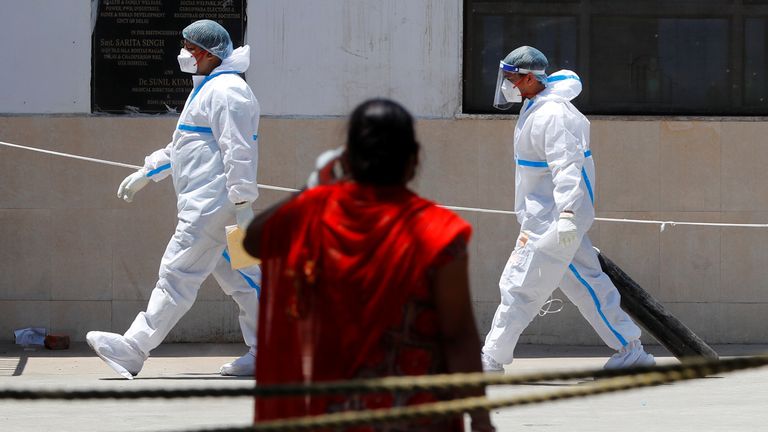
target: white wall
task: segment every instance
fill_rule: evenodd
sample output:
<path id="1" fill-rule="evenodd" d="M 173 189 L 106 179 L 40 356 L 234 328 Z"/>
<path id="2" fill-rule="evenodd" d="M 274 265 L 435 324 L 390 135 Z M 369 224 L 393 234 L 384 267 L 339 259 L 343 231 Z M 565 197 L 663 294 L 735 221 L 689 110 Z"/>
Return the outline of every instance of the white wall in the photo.
<path id="1" fill-rule="evenodd" d="M 461 0 L 283 0 L 278 1 L 250 1 L 249 6 L 248 40 L 252 48 L 253 61 L 248 77 L 265 113 L 275 115 L 344 115 L 365 98 L 383 96 L 395 98 L 420 117 L 451 117 L 460 107 Z"/>
<path id="2" fill-rule="evenodd" d="M 263 114 L 282 116 L 344 116 L 364 98 L 376 96 L 392 97 L 403 103 L 415 114 L 422 117 L 451 117 L 460 107 L 461 0 L 249 0 L 247 39 L 252 48 L 253 63 L 246 77 L 260 100 Z M 0 0 L 0 36 L 6 43 L 4 67 L 0 68 L 0 114 L 90 113 L 91 46 L 91 0 Z"/>
<path id="3" fill-rule="evenodd" d="M 0 0 L 0 40 L 4 41 L 3 48 L 3 64 L 0 68 L 0 113 L 90 113 L 91 45 L 90 36 L 91 2 L 87 0 Z"/>

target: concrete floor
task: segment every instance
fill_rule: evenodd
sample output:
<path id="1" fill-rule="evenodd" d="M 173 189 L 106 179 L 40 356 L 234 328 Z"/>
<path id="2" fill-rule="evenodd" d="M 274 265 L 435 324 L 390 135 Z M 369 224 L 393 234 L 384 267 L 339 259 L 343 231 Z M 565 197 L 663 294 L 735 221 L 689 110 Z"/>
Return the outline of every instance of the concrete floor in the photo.
<path id="1" fill-rule="evenodd" d="M 764 368 L 653 388 L 497 411 L 491 415 L 499 431 L 559 432 L 564 431 L 643 431 L 709 432 L 714 431 L 768 431 L 768 368 Z M 222 377 L 217 374 L 219 366 L 244 352 L 241 345 L 173 344 L 161 346 L 147 362 L 141 374 L 134 381 L 120 379 L 81 343 L 65 351 L 29 350 L 10 344 L 0 344 L 0 389 L 104 389 L 250 387 L 251 379 Z M 207 398 L 201 399 L 66 402 L 58 401 L 0 401 L 0 431 L 18 431 L 186 431 L 207 428 L 248 425 L 252 417 L 252 401 L 248 398 Z M 517 374 L 545 370 L 600 368 L 610 353 L 605 347 L 519 346 L 517 360 L 507 367 L 507 373 Z M 578 384 L 577 382 L 489 387 L 488 394 L 492 397 L 553 391 Z M 713 347 L 724 356 L 768 353 L 768 346 L 729 345 Z M 660 363 L 675 361 L 660 347 L 650 347 Z"/>

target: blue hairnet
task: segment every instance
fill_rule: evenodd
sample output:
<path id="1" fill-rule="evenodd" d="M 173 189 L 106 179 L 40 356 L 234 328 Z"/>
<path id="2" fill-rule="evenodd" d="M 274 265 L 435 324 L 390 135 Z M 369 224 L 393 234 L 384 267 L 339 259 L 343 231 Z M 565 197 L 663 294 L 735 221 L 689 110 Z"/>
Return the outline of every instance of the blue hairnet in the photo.
<path id="1" fill-rule="evenodd" d="M 221 25 L 214 21 L 210 20 L 197 20 L 182 30 L 182 35 L 185 39 L 216 56 L 223 60 L 231 54 L 233 50 L 233 45 L 229 33 Z"/>
<path id="2" fill-rule="evenodd" d="M 548 61 L 546 57 L 541 51 L 529 46 L 521 46 L 508 54 L 503 61 L 510 65 L 525 69 L 534 70 L 545 70 L 548 66 Z M 537 80 L 546 86 L 546 73 L 541 74 L 534 74 Z"/>

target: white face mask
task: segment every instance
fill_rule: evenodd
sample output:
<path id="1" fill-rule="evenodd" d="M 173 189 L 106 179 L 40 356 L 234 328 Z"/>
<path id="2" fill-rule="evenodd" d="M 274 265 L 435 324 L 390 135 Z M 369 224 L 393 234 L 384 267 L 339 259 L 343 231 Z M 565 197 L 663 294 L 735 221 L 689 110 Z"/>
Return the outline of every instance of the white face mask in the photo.
<path id="1" fill-rule="evenodd" d="M 186 49 L 182 48 L 177 58 L 180 68 L 182 72 L 194 74 L 197 73 L 197 61 L 193 55 Z"/>
<path id="2" fill-rule="evenodd" d="M 511 103 L 517 103 L 522 102 L 522 96 L 520 90 L 512 82 L 507 79 L 504 79 L 501 88 L 502 93 L 506 100 Z"/>

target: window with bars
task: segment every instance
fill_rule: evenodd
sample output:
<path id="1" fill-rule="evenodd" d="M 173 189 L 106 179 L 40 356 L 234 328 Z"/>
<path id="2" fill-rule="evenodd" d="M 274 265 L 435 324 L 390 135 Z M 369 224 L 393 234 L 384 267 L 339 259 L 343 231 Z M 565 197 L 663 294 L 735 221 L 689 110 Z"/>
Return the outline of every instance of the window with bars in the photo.
<path id="1" fill-rule="evenodd" d="M 517 46 L 529 45 L 541 50 L 549 59 L 548 73 L 568 68 L 581 76 L 585 89 L 573 102 L 583 113 L 614 115 L 708 115 L 741 116 L 768 115 L 768 0 L 572 0 L 568 1 L 536 0 L 517 1 L 503 0 L 465 0 L 464 27 L 463 112 L 468 113 L 501 113 L 492 107 L 499 61 Z"/>

